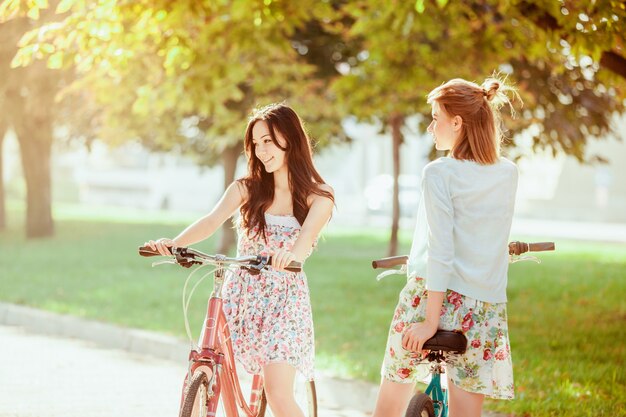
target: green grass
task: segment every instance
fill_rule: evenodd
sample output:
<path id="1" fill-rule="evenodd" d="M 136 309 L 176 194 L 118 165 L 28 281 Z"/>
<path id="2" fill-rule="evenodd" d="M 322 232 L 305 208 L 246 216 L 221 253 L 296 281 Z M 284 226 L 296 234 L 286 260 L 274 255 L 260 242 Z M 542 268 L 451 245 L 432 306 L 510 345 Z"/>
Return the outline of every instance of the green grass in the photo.
<path id="1" fill-rule="evenodd" d="M 542 254 L 543 264 L 523 263 L 511 265 L 509 287 L 509 320 L 515 372 L 517 400 L 511 401 L 488 401 L 487 408 L 518 416 L 623 416 L 626 403 L 626 374 L 624 370 L 626 329 L 626 245 L 602 244 L 558 241 L 556 253 Z M 174 235 L 195 216 L 155 214 L 109 208 L 96 212 L 71 206 L 55 206 L 57 233 L 53 239 L 24 240 L 22 229 L 22 206 L 13 204 L 9 209 L 9 229 L 0 233 L 0 300 L 130 326 L 184 336 L 180 295 L 188 271 L 169 265 L 150 269 L 150 261 L 136 255 L 136 248 L 148 238 Z M 346 230 L 332 225 L 306 266 L 314 309 L 318 368 L 336 375 L 377 381 L 388 326 L 403 279 L 397 275 L 378 283 L 368 261 L 385 254 L 387 231 Z M 199 328 L 211 282 L 205 279 L 191 305 L 192 329 Z M 216 240 L 210 240 L 197 247 L 212 252 Z M 409 236 L 407 232 L 401 239 L 403 252 L 408 250 Z"/>

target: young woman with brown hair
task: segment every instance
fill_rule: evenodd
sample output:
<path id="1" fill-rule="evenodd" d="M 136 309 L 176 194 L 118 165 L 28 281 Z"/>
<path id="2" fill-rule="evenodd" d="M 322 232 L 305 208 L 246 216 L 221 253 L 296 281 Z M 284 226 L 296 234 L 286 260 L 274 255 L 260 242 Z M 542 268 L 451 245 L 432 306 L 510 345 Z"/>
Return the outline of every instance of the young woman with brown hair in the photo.
<path id="1" fill-rule="evenodd" d="M 451 355 L 447 368 L 450 417 L 480 417 L 484 396 L 509 399 L 513 397 L 513 380 L 506 312 L 506 293 L 508 262 L 508 242 L 514 207 L 518 173 L 515 164 L 500 156 L 499 107 L 509 102 L 505 92 L 511 89 L 498 79 L 487 79 L 482 86 L 460 79 L 453 79 L 432 91 L 428 96 L 433 118 L 427 130 L 433 136 L 436 149 L 449 151 L 449 155 L 427 164 L 422 175 L 422 197 L 408 267 L 407 283 L 401 293 L 391 325 L 382 371 L 383 378 L 374 415 L 378 417 L 396 417 L 403 416 L 416 382 L 427 375 L 429 365 L 421 360 L 422 346 L 439 329 L 463 331 L 469 342 L 464 355 Z"/>
<path id="2" fill-rule="evenodd" d="M 245 148 L 248 159 L 248 174 L 230 185 L 219 202 L 211 212 L 191 225 L 173 239 L 164 238 L 145 243 L 165 256 L 171 246 L 187 246 L 208 238 L 239 209 L 240 215 L 238 222 L 238 255 L 272 255 L 272 268 L 253 278 L 245 269 L 228 275 L 224 288 L 224 311 L 227 318 L 236 358 L 249 373 L 263 374 L 268 403 L 276 417 L 304 416 L 293 398 L 293 387 L 296 370 L 300 372 L 309 380 L 313 380 L 314 340 L 312 314 L 306 274 L 288 272 L 283 269 L 292 261 L 304 262 L 311 253 L 320 232 L 330 218 L 334 203 L 333 190 L 324 181 L 313 165 L 310 141 L 297 114 L 285 104 L 272 104 L 256 111 L 249 122 L 245 134 Z"/>

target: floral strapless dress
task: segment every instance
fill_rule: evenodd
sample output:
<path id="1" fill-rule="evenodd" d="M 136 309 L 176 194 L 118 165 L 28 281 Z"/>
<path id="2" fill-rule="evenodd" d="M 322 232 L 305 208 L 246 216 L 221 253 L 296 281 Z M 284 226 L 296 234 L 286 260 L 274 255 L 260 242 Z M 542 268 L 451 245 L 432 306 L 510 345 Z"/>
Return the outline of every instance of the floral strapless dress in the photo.
<path id="1" fill-rule="evenodd" d="M 272 363 L 286 363 L 292 365 L 308 380 L 313 380 L 314 356 L 314 334 L 309 290 L 305 273 L 279 272 L 270 267 L 261 271 L 259 275 L 254 276 L 242 269 L 228 274 L 223 289 L 223 308 L 231 333 L 235 356 L 248 372 L 254 374 L 262 373 L 263 366 Z M 238 255 L 268 255 L 279 249 L 291 249 L 299 235 L 301 226 L 295 217 L 266 214 L 266 229 L 267 243 L 261 235 L 255 237 L 256 229 L 249 236 L 239 223 L 238 227 Z"/>

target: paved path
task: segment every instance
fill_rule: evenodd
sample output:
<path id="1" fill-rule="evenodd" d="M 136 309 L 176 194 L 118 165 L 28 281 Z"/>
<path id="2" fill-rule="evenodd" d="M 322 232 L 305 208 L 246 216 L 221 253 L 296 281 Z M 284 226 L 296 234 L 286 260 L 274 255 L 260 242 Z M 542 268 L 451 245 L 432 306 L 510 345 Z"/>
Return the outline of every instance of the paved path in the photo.
<path id="1" fill-rule="evenodd" d="M 20 328 L 0 326 L 1 353 L 0 360 L 0 417 L 22 417 L 39 416 L 58 417 L 151 416 L 175 416 L 177 412 L 176 393 L 179 388 L 181 367 L 174 363 L 149 357 L 145 358 L 119 350 L 98 348 L 94 343 L 32 334 Z"/>
<path id="2" fill-rule="evenodd" d="M 177 415 L 181 376 L 185 373 L 184 364 L 152 357 L 142 357 L 137 354 L 121 350 L 99 347 L 92 342 L 35 334 L 18 327 L 0 326 L 0 417 L 172 417 Z M 368 414 L 354 410 L 321 404 L 319 417 L 364 417 Z"/>

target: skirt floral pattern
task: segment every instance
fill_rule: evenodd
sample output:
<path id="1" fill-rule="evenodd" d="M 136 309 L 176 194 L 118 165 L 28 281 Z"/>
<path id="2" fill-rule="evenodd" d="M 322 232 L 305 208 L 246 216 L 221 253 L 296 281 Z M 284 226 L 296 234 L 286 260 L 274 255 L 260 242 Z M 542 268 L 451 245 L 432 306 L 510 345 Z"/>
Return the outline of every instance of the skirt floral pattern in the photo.
<path id="1" fill-rule="evenodd" d="M 467 337 L 468 343 L 467 351 L 463 355 L 449 354 L 446 366 L 446 372 L 453 383 L 465 391 L 483 394 L 493 398 L 504 399 L 512 399 L 514 395 L 513 373 L 507 322 L 506 303 L 489 303 L 476 300 L 453 291 L 448 290 L 444 299 L 440 318 L 439 329 L 460 331 Z M 405 350 L 402 346 L 403 333 L 410 323 L 424 321 L 427 295 L 424 280 L 419 278 L 408 278 L 407 284 L 402 291 L 391 323 L 387 345 L 381 373 L 383 377 L 394 382 L 409 383 L 426 380 L 429 374 L 430 363 L 421 360 L 421 354 Z"/>
<path id="2" fill-rule="evenodd" d="M 270 363 L 286 363 L 292 365 L 308 380 L 313 380 L 314 356 L 314 336 L 310 298 L 306 275 L 303 273 L 279 272 L 269 268 L 261 271 L 259 275 L 254 276 L 241 269 L 228 275 L 223 289 L 223 308 L 230 330 L 235 356 L 248 372 L 254 374 L 261 374 L 264 366 Z M 266 214 L 266 230 L 267 242 L 260 236 L 255 236 L 256 230 L 249 236 L 243 228 L 239 225 L 238 255 L 268 255 L 275 249 L 291 249 L 300 232 L 300 225 L 294 216 L 275 216 Z"/>

